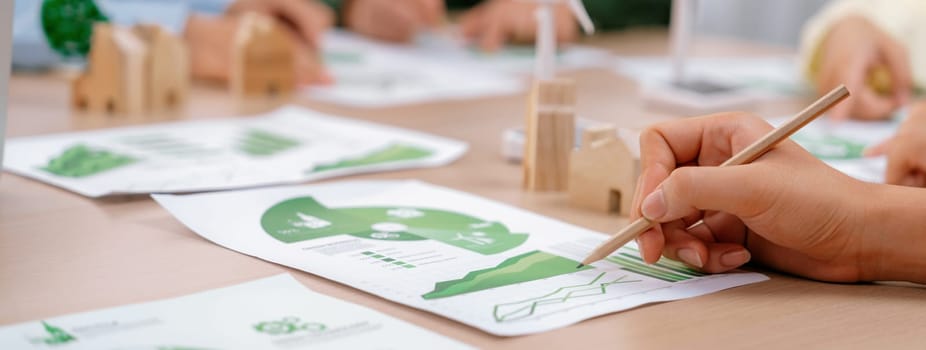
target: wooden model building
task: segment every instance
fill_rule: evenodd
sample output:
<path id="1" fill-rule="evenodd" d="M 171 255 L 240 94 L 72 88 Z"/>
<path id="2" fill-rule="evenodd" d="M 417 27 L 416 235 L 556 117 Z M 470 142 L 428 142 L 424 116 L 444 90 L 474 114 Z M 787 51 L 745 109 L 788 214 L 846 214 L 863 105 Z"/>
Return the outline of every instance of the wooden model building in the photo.
<path id="1" fill-rule="evenodd" d="M 87 62 L 87 71 L 74 81 L 72 91 L 72 102 L 75 108 L 121 114 L 141 114 L 145 108 L 145 87 L 144 70 L 147 51 L 142 41 L 127 29 L 100 23 L 95 25 Z"/>
<path id="2" fill-rule="evenodd" d="M 191 75 L 190 70 L 189 55 L 185 43 L 159 26 L 153 25 L 139 25 L 134 28 L 135 34 L 144 41 L 148 49 L 147 72 L 147 87 L 146 102 L 149 110 L 158 111 L 169 109 L 185 104 L 188 95 Z"/>
<path id="3" fill-rule="evenodd" d="M 156 26 L 138 26 L 132 29 L 99 22 L 94 27 L 91 48 L 87 62 L 87 70 L 72 83 L 72 103 L 75 108 L 92 111 L 119 114 L 139 114 L 149 111 L 159 111 L 176 107 L 184 103 L 188 91 L 190 78 L 188 56 L 184 43 L 177 37 Z"/>
<path id="4" fill-rule="evenodd" d="M 623 217 L 630 214 L 632 197 L 634 193 L 637 178 L 640 170 L 639 161 L 622 139 L 618 137 L 617 130 L 612 125 L 586 129 L 583 133 L 581 147 L 573 152 L 570 162 L 569 181 L 569 200 L 573 205 L 603 212 L 619 212 Z"/>
<path id="5" fill-rule="evenodd" d="M 295 51 L 296 47 L 282 26 L 276 23 L 274 19 L 254 13 L 248 13 L 242 17 L 235 38 L 232 55 L 232 70 L 230 76 L 230 84 L 233 94 L 240 97 L 252 97 L 285 95 L 294 90 L 296 84 L 295 79 Z"/>
<path id="6" fill-rule="evenodd" d="M 523 184 L 525 189 L 537 191 L 561 191 L 566 190 L 568 183 L 569 158 L 574 146 L 575 119 L 574 115 L 575 97 L 575 84 L 568 80 L 542 80 L 535 82 L 528 102 L 528 111 L 525 123 L 525 149 L 522 163 L 523 171 Z"/>

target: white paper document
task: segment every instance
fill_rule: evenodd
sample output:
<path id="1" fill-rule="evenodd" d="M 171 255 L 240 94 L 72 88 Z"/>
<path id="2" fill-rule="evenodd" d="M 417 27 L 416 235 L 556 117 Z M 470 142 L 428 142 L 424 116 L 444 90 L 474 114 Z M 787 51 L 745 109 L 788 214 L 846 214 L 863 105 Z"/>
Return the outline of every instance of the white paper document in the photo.
<path id="1" fill-rule="evenodd" d="M 834 121 L 822 118 L 809 124 L 793 135 L 792 139 L 815 156 L 834 168 L 850 176 L 863 181 L 878 183 L 884 183 L 887 164 L 886 156 L 865 157 L 864 153 L 865 149 L 881 144 L 894 135 L 900 123 L 900 118 L 886 121 L 858 121 L 854 120 Z M 770 123 L 777 126 L 786 122 L 789 118 L 769 118 Z"/>
<path id="2" fill-rule="evenodd" d="M 307 87 L 304 92 L 310 99 L 360 107 L 384 107 L 444 100 L 464 99 L 517 93 L 523 90 L 526 84 L 520 79 L 493 72 L 466 69 L 452 65 L 447 62 L 415 55 L 396 45 L 380 43 L 340 31 L 333 31 L 325 36 L 323 51 L 324 64 L 335 80 L 332 85 Z"/>
<path id="3" fill-rule="evenodd" d="M 495 51 L 490 52 L 483 50 L 473 43 L 469 42 L 460 34 L 452 31 L 441 33 L 425 33 L 418 36 L 413 44 L 399 47 L 400 49 L 409 54 L 477 71 L 488 71 L 520 76 L 527 76 L 534 73 L 535 63 L 535 45 L 506 45 Z M 607 67 L 614 58 L 608 50 L 594 47 L 574 44 L 563 44 L 558 47 L 556 55 L 556 65 L 557 71 L 567 71 L 586 68 Z"/>
<path id="4" fill-rule="evenodd" d="M 793 57 L 770 56 L 772 57 L 696 57 L 687 59 L 685 68 L 687 81 L 703 81 L 728 86 L 750 92 L 758 96 L 775 97 L 803 95 L 812 92 L 812 88 L 803 80 Z M 673 80 L 671 59 L 663 56 L 654 57 L 619 57 L 615 66 L 618 73 L 629 77 L 646 86 L 664 86 L 672 84 Z"/>
<path id="5" fill-rule="evenodd" d="M 287 107 L 262 116 L 182 122 L 83 132 L 9 139 L 5 152 L 5 168 L 10 171 L 58 186 L 91 197 L 131 193 L 172 193 L 227 189 L 301 182 L 352 174 L 408 168 L 438 166 L 448 164 L 466 152 L 467 145 L 461 142 L 413 131 L 331 116 L 298 107 Z"/>
<path id="6" fill-rule="evenodd" d="M 176 298 L 56 317 L 8 326 L 0 327 L 0 349 L 91 349 L 95 350 L 116 349 L 184 350 L 259 349 L 472 349 L 464 344 L 367 308 L 313 292 L 288 275 L 283 274 L 229 287 L 207 291 Z"/>
<path id="7" fill-rule="evenodd" d="M 664 259 L 654 266 L 642 263 L 634 245 L 628 245 L 603 261 L 578 269 L 578 262 L 607 236 L 479 197 L 415 181 L 347 181 L 338 183 L 192 195 L 154 195 L 154 199 L 196 233 L 224 247 L 276 263 L 300 269 L 409 306 L 450 318 L 493 334 L 507 336 L 535 333 L 563 327 L 589 318 L 646 304 L 692 297 L 768 279 L 762 274 L 742 272 L 706 276 L 677 262 Z"/>
<path id="8" fill-rule="evenodd" d="M 532 46 L 505 46 L 497 52 L 484 52 L 467 43 L 461 37 L 445 33 L 420 35 L 414 42 L 407 44 L 385 43 L 344 31 L 334 30 L 326 33 L 323 42 L 323 61 L 335 80 L 334 85 L 309 87 L 305 90 L 308 98 L 359 107 L 385 107 L 442 100 L 464 99 L 520 93 L 526 88 L 525 79 L 534 69 L 534 50 Z M 561 49 L 557 56 L 558 69 L 565 70 L 607 65 L 611 56 L 606 50 L 575 45 Z"/>

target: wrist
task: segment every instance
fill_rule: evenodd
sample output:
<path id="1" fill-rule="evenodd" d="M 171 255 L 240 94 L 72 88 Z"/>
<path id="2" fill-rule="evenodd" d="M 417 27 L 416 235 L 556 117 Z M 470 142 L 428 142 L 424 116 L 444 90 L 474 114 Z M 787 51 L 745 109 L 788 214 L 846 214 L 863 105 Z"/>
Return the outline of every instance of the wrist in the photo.
<path id="1" fill-rule="evenodd" d="M 860 258 L 860 279 L 866 281 L 906 281 L 926 284 L 926 204 L 926 189 L 888 185 L 866 184 L 870 188 L 864 200 L 866 208 L 864 222 L 862 226 L 863 246 Z"/>

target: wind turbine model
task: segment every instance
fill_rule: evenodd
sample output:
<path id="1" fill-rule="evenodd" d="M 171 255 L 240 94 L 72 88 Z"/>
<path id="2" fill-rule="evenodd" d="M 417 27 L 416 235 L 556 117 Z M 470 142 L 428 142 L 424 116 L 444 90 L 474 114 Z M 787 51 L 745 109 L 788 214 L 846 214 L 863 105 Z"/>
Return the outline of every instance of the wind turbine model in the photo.
<path id="1" fill-rule="evenodd" d="M 537 31 L 535 44 L 536 46 L 535 79 L 540 80 L 552 80 L 555 76 L 556 38 L 554 17 L 552 6 L 563 2 L 567 3 L 572 13 L 578 21 L 584 32 L 589 35 L 594 34 L 595 28 L 593 23 L 584 6 L 580 0 L 530 0 L 539 4 L 534 14 L 537 21 Z"/>
<path id="2" fill-rule="evenodd" d="M 524 189 L 544 191 L 542 190 L 563 191 L 568 185 L 569 158 L 575 145 L 574 140 L 575 119 L 574 115 L 575 97 L 575 85 L 573 81 L 565 79 L 555 79 L 556 41 L 552 6 L 565 1 L 585 32 L 591 35 L 594 31 L 594 25 L 580 0 L 531 0 L 539 4 L 535 13 L 537 22 L 535 79 L 529 99 L 525 127 L 525 150 L 522 163 Z"/>
<path id="3" fill-rule="evenodd" d="M 755 98 L 734 86 L 715 81 L 700 79 L 692 75 L 687 68 L 689 55 L 697 14 L 698 0 L 673 0 L 670 25 L 671 80 L 666 85 L 648 88 L 643 91 L 643 97 L 649 103 L 681 112 L 702 114 L 727 110 L 749 109 L 754 103 Z"/>

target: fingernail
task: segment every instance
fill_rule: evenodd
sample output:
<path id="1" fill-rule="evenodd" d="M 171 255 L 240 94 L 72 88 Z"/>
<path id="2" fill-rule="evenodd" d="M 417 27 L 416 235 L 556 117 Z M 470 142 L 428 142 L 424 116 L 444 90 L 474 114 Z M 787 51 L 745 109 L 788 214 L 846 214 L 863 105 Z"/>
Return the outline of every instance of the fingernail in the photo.
<path id="1" fill-rule="evenodd" d="M 703 268 L 703 263 L 698 253 L 694 249 L 686 248 L 682 248 L 677 251 L 676 254 L 682 261 L 688 264 L 699 268 Z"/>
<path id="2" fill-rule="evenodd" d="M 724 253 L 720 258 L 720 263 L 727 267 L 737 267 L 746 263 L 750 260 L 751 256 L 747 250 L 743 249 Z"/>
<path id="3" fill-rule="evenodd" d="M 647 196 L 644 200 L 641 207 L 642 214 L 648 219 L 652 220 L 660 218 L 666 214 L 667 210 L 663 196 L 663 190 L 658 189 Z"/>

